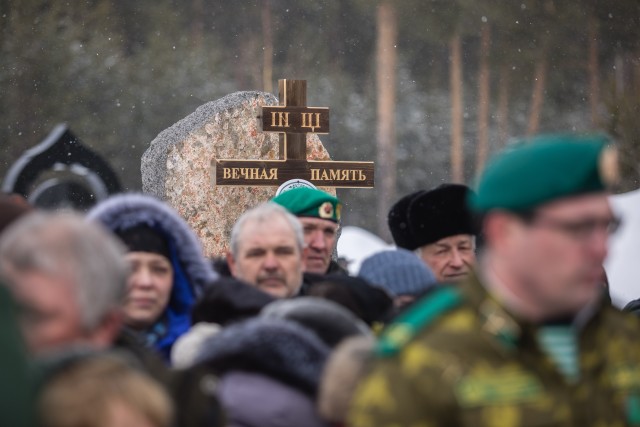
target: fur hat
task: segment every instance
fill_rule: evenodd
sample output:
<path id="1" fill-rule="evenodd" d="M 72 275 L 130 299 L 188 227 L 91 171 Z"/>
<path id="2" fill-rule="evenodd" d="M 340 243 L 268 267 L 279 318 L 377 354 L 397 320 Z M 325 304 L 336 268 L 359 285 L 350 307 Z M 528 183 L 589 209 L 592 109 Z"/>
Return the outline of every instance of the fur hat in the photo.
<path id="1" fill-rule="evenodd" d="M 387 221 L 393 239 L 396 246 L 402 248 L 412 250 L 417 248 L 413 236 L 408 219 L 409 206 L 414 199 L 424 192 L 423 190 L 419 190 L 403 197 L 394 204 L 389 211 Z"/>
<path id="2" fill-rule="evenodd" d="M 413 250 L 432 243 L 444 238 L 460 234 L 477 234 L 474 225 L 473 218 L 467 206 L 467 199 L 471 191 L 468 187 L 458 184 L 444 184 L 432 190 L 423 192 L 412 199 L 408 211 L 408 221 L 413 239 L 413 244 L 405 249 Z"/>

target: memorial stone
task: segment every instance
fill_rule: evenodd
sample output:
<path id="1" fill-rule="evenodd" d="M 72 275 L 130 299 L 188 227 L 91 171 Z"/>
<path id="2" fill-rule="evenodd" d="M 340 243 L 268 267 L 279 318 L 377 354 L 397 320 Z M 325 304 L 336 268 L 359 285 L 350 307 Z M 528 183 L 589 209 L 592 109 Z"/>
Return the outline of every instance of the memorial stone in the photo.
<path id="1" fill-rule="evenodd" d="M 228 240 L 232 226 L 243 212 L 273 197 L 279 184 L 272 186 L 251 186 L 243 185 L 231 186 L 215 185 L 215 173 L 211 166 L 218 159 L 250 159 L 270 161 L 279 159 L 280 141 L 277 133 L 262 132 L 258 118 L 263 106 L 278 106 L 278 99 L 271 94 L 262 92 L 237 92 L 218 100 L 204 104 L 191 114 L 160 133 L 143 155 L 141 164 L 143 191 L 164 200 L 178 212 L 196 232 L 203 244 L 205 255 L 212 257 L 223 255 L 228 249 Z M 306 160 L 331 160 L 317 135 L 306 134 Z M 335 189 L 321 188 L 335 195 Z"/>

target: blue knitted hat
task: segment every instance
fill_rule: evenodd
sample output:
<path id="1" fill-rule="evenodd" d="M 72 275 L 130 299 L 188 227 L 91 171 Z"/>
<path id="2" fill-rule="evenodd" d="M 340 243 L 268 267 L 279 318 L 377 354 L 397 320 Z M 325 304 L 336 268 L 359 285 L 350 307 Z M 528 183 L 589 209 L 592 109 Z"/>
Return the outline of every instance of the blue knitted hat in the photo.
<path id="1" fill-rule="evenodd" d="M 432 272 L 413 252 L 403 249 L 399 249 L 379 252 L 365 259 L 362 263 L 359 271 L 358 276 L 372 283 L 382 287 L 394 296 L 405 295 L 417 295 L 436 284 L 437 280 Z"/>

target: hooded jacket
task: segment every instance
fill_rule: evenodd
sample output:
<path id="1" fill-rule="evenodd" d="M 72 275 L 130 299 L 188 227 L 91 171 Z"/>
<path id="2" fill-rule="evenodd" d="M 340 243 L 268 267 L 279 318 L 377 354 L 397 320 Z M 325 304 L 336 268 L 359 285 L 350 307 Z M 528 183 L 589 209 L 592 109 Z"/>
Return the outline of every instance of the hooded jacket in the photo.
<path id="1" fill-rule="evenodd" d="M 195 234 L 185 221 L 171 207 L 151 196 L 140 194 L 120 194 L 101 202 L 88 212 L 86 219 L 99 222 L 113 232 L 126 230 L 141 225 L 146 225 L 160 233 L 168 241 L 171 262 L 174 272 L 174 281 L 168 306 L 158 323 L 152 329 L 161 331 L 152 344 L 168 362 L 172 345 L 178 337 L 190 328 L 190 311 L 196 299 L 203 291 L 205 287 L 216 280 L 218 276 L 203 255 L 201 246 Z"/>

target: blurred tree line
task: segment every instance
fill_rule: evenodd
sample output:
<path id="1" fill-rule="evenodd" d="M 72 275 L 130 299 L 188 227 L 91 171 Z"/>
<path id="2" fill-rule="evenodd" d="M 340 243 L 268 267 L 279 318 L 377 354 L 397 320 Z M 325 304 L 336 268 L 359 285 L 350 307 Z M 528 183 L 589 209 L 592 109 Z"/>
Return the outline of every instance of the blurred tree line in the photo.
<path id="1" fill-rule="evenodd" d="M 506 144 L 510 138 L 532 133 L 566 130 L 609 132 L 618 139 L 622 152 L 624 179 L 621 191 L 640 187 L 640 5 L 637 0 L 523 0 L 506 2 L 498 0 L 244 0 L 224 1 L 186 0 L 91 0 L 72 2 L 32 0 L 0 0 L 0 171 L 1 177 L 24 150 L 38 143 L 58 122 L 66 122 L 81 139 L 111 162 L 127 190 L 140 190 L 140 157 L 157 134 L 196 109 L 199 105 L 238 90 L 275 90 L 278 78 L 307 79 L 309 104 L 331 107 L 332 133 L 321 138 L 335 160 L 377 160 L 376 190 L 338 190 L 346 203 L 345 222 L 381 232 L 386 222 L 386 211 L 397 198 L 419 188 L 429 188 L 448 180 L 471 183 L 492 152 Z"/>

